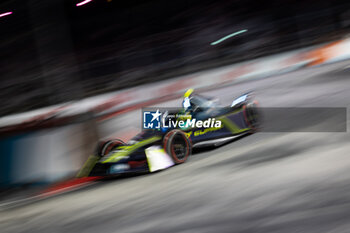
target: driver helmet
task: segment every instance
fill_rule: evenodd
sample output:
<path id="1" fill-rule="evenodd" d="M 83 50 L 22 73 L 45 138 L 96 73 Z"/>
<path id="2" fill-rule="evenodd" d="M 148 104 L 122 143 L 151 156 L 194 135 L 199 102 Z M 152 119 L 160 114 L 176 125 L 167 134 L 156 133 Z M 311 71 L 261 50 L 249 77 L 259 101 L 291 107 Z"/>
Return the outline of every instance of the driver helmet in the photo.
<path id="1" fill-rule="evenodd" d="M 192 109 L 192 105 L 191 101 L 192 95 L 194 91 L 194 89 L 190 88 L 192 89 L 189 89 L 185 92 L 183 102 L 182 104 L 185 111 L 186 112 L 191 110 Z"/>

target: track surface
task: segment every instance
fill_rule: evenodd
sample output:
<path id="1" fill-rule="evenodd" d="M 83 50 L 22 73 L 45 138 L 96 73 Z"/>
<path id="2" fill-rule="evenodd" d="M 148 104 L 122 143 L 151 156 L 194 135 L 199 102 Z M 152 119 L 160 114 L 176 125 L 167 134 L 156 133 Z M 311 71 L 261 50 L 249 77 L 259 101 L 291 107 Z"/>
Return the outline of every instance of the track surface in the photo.
<path id="1" fill-rule="evenodd" d="M 0 228 L 2 233 L 13 232 L 33 233 L 44 232 L 56 233 L 65 232 L 103 233 L 116 232 L 196 232 L 200 233 L 211 232 L 300 232 L 333 232 L 350 232 L 350 135 L 346 133 L 257 133 L 213 150 L 196 154 L 185 164 L 154 174 L 104 182 L 88 188 L 13 209 L 0 212 Z M 248 90 L 255 90 L 256 97 L 262 106 L 269 107 L 301 106 L 308 107 L 348 107 L 350 103 L 350 70 L 343 69 L 350 62 L 344 62 L 321 67 L 305 69 L 279 76 L 242 83 L 206 93 L 220 98 L 223 103 L 230 103 L 233 96 Z M 173 106 L 178 100 L 167 103 L 161 106 Z M 140 114 L 134 113 L 135 120 Z"/>

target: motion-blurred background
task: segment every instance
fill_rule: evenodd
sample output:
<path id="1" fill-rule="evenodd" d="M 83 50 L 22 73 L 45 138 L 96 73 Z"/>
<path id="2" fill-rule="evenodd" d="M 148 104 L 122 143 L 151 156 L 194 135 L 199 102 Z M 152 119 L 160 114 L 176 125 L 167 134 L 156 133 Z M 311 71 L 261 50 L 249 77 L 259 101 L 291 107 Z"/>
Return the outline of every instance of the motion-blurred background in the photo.
<path id="1" fill-rule="evenodd" d="M 164 1 L 139 1 L 95 0 L 79 7 L 75 6 L 79 1 L 67 0 L 52 0 L 48 1 L 32 0 L 5 0 L 0 2 L 0 11 L 5 12 L 13 11 L 13 15 L 2 17 L 0 22 L 1 38 L 0 60 L 1 76 L 0 94 L 1 104 L 0 115 L 20 112 L 77 99 L 165 79 L 201 70 L 318 44 L 342 38 L 350 31 L 350 1 L 331 0 L 281 1 L 226 0 L 228 1 L 192 0 Z M 211 46 L 212 42 L 239 30 L 249 30 L 244 33 L 215 46 Z"/>
<path id="2" fill-rule="evenodd" d="M 350 107 L 350 1 L 330 0 L 268 0 L 264 1 L 242 0 L 148 0 L 0 0 L 0 232 L 201 232 L 307 232 L 348 233 L 350 228 L 349 196 L 350 186 L 349 134 L 345 132 L 291 132 L 287 131 L 260 132 L 221 147 L 197 153 L 185 164 L 152 175 L 105 182 L 88 182 L 89 188 L 42 200 L 40 199 L 72 189 L 66 185 L 52 191 L 51 187 L 66 181 L 76 184 L 74 177 L 95 147 L 98 139 L 119 138 L 127 141 L 141 129 L 141 107 L 179 107 L 184 90 L 193 88 L 200 93 L 220 99 L 222 104 L 229 105 L 236 96 L 252 90 L 262 107 L 281 108 L 306 107 L 311 110 L 304 114 L 306 118 L 313 114 L 312 107 L 329 108 L 338 107 L 344 109 Z"/>

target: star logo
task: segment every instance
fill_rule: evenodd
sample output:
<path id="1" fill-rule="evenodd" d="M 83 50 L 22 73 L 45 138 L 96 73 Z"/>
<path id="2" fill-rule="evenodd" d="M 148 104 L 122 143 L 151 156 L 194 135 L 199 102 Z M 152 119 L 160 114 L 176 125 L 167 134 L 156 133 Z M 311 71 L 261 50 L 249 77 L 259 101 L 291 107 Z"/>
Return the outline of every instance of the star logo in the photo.
<path id="1" fill-rule="evenodd" d="M 160 115 L 161 117 L 161 112 L 160 114 L 159 110 L 158 108 L 156 112 L 151 114 L 153 117 L 151 121 L 152 122 L 157 119 L 158 121 L 159 117 Z"/>

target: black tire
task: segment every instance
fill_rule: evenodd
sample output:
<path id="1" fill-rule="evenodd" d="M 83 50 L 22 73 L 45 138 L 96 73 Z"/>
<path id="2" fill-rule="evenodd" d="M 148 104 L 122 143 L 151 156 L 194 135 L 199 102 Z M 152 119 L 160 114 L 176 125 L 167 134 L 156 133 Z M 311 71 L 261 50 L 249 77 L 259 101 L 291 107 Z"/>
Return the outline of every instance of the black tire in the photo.
<path id="1" fill-rule="evenodd" d="M 168 155 L 170 155 L 173 160 L 175 164 L 180 164 L 185 162 L 191 154 L 192 152 L 192 146 L 191 142 L 187 136 L 180 130 L 175 129 L 169 132 L 165 135 L 163 139 L 163 143 L 164 149 Z"/>
<path id="2" fill-rule="evenodd" d="M 97 146 L 96 153 L 97 156 L 102 157 L 106 155 L 111 151 L 116 148 L 120 146 L 125 145 L 125 144 L 122 140 L 118 139 L 111 139 L 113 140 L 101 141 L 99 142 Z"/>
<path id="3" fill-rule="evenodd" d="M 249 102 L 243 105 L 243 110 L 244 118 L 249 127 L 254 131 L 257 131 L 260 125 L 260 117 L 258 103 L 254 101 L 255 102 Z"/>

